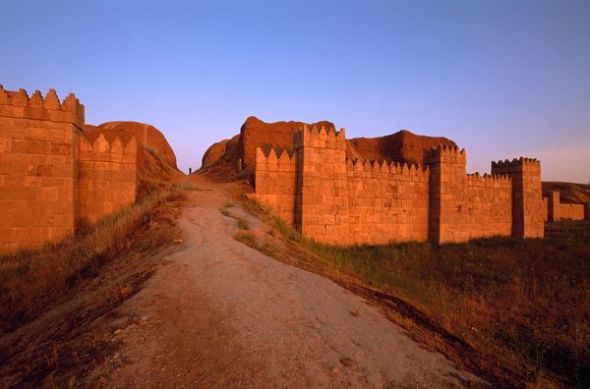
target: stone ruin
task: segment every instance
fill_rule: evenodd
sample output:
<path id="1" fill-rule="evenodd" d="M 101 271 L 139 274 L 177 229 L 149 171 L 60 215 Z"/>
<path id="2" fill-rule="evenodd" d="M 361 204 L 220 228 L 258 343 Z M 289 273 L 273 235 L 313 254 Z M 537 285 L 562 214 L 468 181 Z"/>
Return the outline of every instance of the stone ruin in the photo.
<path id="1" fill-rule="evenodd" d="M 93 223 L 125 206 L 135 202 L 137 183 L 137 140 L 133 138 L 125 143 L 117 138 L 110 142 L 101 135 L 93 141 L 86 139 L 84 131 L 84 107 L 72 93 L 61 102 L 53 88 L 43 97 L 38 90 L 30 98 L 25 90 L 6 91 L 0 84 L 0 253 L 6 253 L 22 248 L 36 248 L 48 242 L 57 242 L 73 234 L 82 220 Z"/>
<path id="2" fill-rule="evenodd" d="M 467 241 L 471 239 L 496 236 L 510 236 L 524 238 L 542 238 L 544 234 L 544 221 L 540 162 L 530 157 L 492 163 L 492 175 L 466 174 L 466 151 L 450 146 L 441 146 L 425 151 L 424 164 L 414 164 L 346 159 L 345 131 L 306 126 L 295 134 L 293 141 L 293 153 L 257 150 L 255 168 L 255 199 L 272 209 L 281 219 L 298 230 L 305 237 L 324 243 L 337 245 L 380 244 L 409 241 L 442 243 Z"/>
<path id="3" fill-rule="evenodd" d="M 565 220 L 590 220 L 590 203 L 561 203 L 561 195 L 560 191 L 552 190 L 548 196 L 543 197 L 544 217 L 545 221 L 549 221 L 551 222 Z"/>

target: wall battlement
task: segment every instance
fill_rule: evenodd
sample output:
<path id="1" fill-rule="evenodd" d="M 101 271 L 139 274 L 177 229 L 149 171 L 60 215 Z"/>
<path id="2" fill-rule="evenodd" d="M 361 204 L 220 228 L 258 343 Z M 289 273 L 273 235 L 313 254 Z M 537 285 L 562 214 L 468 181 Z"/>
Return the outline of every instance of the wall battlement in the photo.
<path id="1" fill-rule="evenodd" d="M 268 156 L 259 146 L 256 151 L 256 165 L 260 167 L 261 170 L 270 171 L 294 171 L 296 167 L 296 158 L 295 154 L 291 154 L 286 150 L 281 150 L 277 152 L 274 148 L 271 148 L 268 153 Z"/>
<path id="2" fill-rule="evenodd" d="M 492 161 L 492 174 L 503 174 L 512 173 L 517 171 L 521 171 L 540 172 L 541 168 L 540 163 L 541 162 L 534 158 L 520 157 L 512 160 L 496 161 Z"/>
<path id="3" fill-rule="evenodd" d="M 411 177 L 424 177 L 429 175 L 429 168 L 418 164 L 398 163 L 399 162 L 386 161 L 351 159 L 346 159 L 346 168 L 347 172 L 355 176 L 358 175 L 362 176 L 381 175 L 396 177 L 396 176 Z"/>
<path id="4" fill-rule="evenodd" d="M 45 120 L 55 122 L 74 123 L 78 129 L 83 130 L 84 122 L 84 107 L 79 101 L 72 92 L 61 102 L 54 89 L 50 89 L 44 98 L 37 89 L 30 98 L 24 88 L 17 91 L 6 91 L 0 84 L 0 116 L 34 120 Z"/>
<path id="5" fill-rule="evenodd" d="M 487 174 L 481 175 L 477 171 L 476 173 L 467 175 L 467 181 L 468 185 L 478 186 L 485 186 L 489 185 L 496 186 L 504 186 L 508 187 L 512 185 L 512 178 L 507 175 L 491 175 Z"/>
<path id="6" fill-rule="evenodd" d="M 128 140 L 126 144 L 123 143 L 119 137 L 117 137 L 110 143 L 102 134 L 92 142 L 83 136 L 79 140 L 79 160 L 92 160 L 110 162 L 110 161 L 124 163 L 136 164 L 137 158 L 137 141 L 134 137 Z"/>
<path id="7" fill-rule="evenodd" d="M 51 90 L 43 97 L 38 90 L 29 97 L 25 90 L 7 91 L 0 85 L 0 208 L 5 209 L 0 215 L 0 254 L 24 248 L 34 248 L 49 242 L 55 242 L 72 235 L 83 218 L 93 222 L 135 201 L 137 177 L 137 144 L 135 137 L 125 144 L 118 139 L 109 142 L 102 136 L 93 141 L 86 139 L 84 131 L 84 107 L 72 93 L 61 102 L 55 90 Z"/>
<path id="8" fill-rule="evenodd" d="M 466 150 L 451 146 L 442 145 L 435 148 L 430 149 L 425 151 L 425 158 L 426 164 L 431 164 L 441 162 L 464 164 L 466 163 Z"/>
<path id="9" fill-rule="evenodd" d="M 257 153 L 255 172 L 256 181 L 254 198 L 273 209 L 283 220 L 292 225 L 306 237 L 325 243 L 341 245 L 364 244 L 383 244 L 396 241 L 464 242 L 471 239 L 494 236 L 543 237 L 543 227 L 539 161 L 522 158 L 512 162 L 493 162 L 492 175 L 466 174 L 466 150 L 447 146 L 440 146 L 424 152 L 425 166 L 382 161 L 347 159 L 345 133 L 313 127 L 305 127 L 295 133 L 293 157 L 285 153 L 278 155 L 272 149 L 267 156 L 259 149 Z"/>
<path id="10" fill-rule="evenodd" d="M 346 146 L 345 129 L 341 129 L 340 131 L 335 131 L 331 128 L 312 126 L 313 127 L 305 126 L 303 128 L 297 131 L 294 136 L 294 149 L 296 150 L 305 146 L 310 147 L 326 148 L 346 150 Z"/>

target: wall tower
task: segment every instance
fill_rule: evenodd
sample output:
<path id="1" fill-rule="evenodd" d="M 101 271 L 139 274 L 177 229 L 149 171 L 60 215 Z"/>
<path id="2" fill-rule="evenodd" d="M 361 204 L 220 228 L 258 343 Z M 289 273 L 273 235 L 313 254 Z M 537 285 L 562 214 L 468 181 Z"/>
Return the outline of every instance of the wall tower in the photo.
<path id="1" fill-rule="evenodd" d="M 521 158 L 510 161 L 506 160 L 497 162 L 492 162 L 492 174 L 504 174 L 512 177 L 513 183 L 513 194 L 512 198 L 513 206 L 513 213 L 512 236 L 522 238 L 540 238 L 544 237 L 543 205 L 541 183 L 541 169 L 540 162 L 535 159 L 519 157 Z"/>
<path id="2" fill-rule="evenodd" d="M 430 167 L 430 204 L 429 239 L 435 243 L 458 242 L 466 242 L 469 237 L 465 224 L 467 212 L 466 205 L 466 189 L 467 185 L 466 164 L 466 153 L 465 149 L 460 150 L 454 147 L 441 146 L 437 148 L 427 151 L 425 161 Z"/>
<path id="3" fill-rule="evenodd" d="M 337 132 L 331 129 L 312 127 L 305 127 L 294 134 L 294 149 L 296 154 L 297 166 L 295 205 L 295 227 L 305 236 L 310 236 L 319 241 L 336 244 L 348 236 L 348 223 L 344 222 L 348 215 L 348 203 L 346 161 L 346 145 L 344 128 Z"/>

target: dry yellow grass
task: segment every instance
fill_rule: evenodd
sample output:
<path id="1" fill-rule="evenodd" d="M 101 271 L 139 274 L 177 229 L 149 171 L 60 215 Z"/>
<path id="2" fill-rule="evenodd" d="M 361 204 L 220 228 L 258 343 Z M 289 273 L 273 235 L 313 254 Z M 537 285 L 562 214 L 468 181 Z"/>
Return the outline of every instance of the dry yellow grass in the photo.
<path id="1" fill-rule="evenodd" d="M 142 192 L 142 199 L 136 204 L 126 208 L 116 214 L 101 221 L 94 227 L 81 228 L 77 236 L 59 243 L 47 245 L 40 250 L 22 251 L 12 255 L 0 257 L 0 334 L 7 332 L 34 318 L 64 297 L 73 286 L 98 274 L 103 265 L 131 252 L 143 252 L 148 253 L 172 243 L 176 232 L 173 228 L 173 220 L 167 215 L 179 206 L 179 202 L 183 197 L 183 188 L 173 185 L 163 186 Z"/>

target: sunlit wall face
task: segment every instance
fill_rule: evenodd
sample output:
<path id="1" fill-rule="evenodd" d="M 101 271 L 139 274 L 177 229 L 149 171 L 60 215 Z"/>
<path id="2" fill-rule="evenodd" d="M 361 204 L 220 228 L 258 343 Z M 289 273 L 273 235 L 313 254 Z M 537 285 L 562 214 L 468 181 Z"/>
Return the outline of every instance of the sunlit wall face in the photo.
<path id="1" fill-rule="evenodd" d="M 542 159 L 544 180 L 590 182 L 590 22 L 590 1 L 504 1 L 484 2 L 462 1 L 223 1 L 187 2 L 106 1 L 96 2 L 3 0 L 0 6 L 4 37 L 0 42 L 0 82 L 8 89 L 45 90 L 53 86 L 63 95 L 73 90 L 86 106 L 88 124 L 115 120 L 133 120 L 151 123 L 163 130 L 176 152 L 181 169 L 198 168 L 203 153 L 212 142 L 235 135 L 247 116 L 254 115 L 266 121 L 297 120 L 310 122 L 326 119 L 347 128 L 347 136 L 380 136 L 405 127 L 421 134 L 447 136 L 469 150 L 468 170 L 488 172 L 490 160 L 525 155 Z"/>

